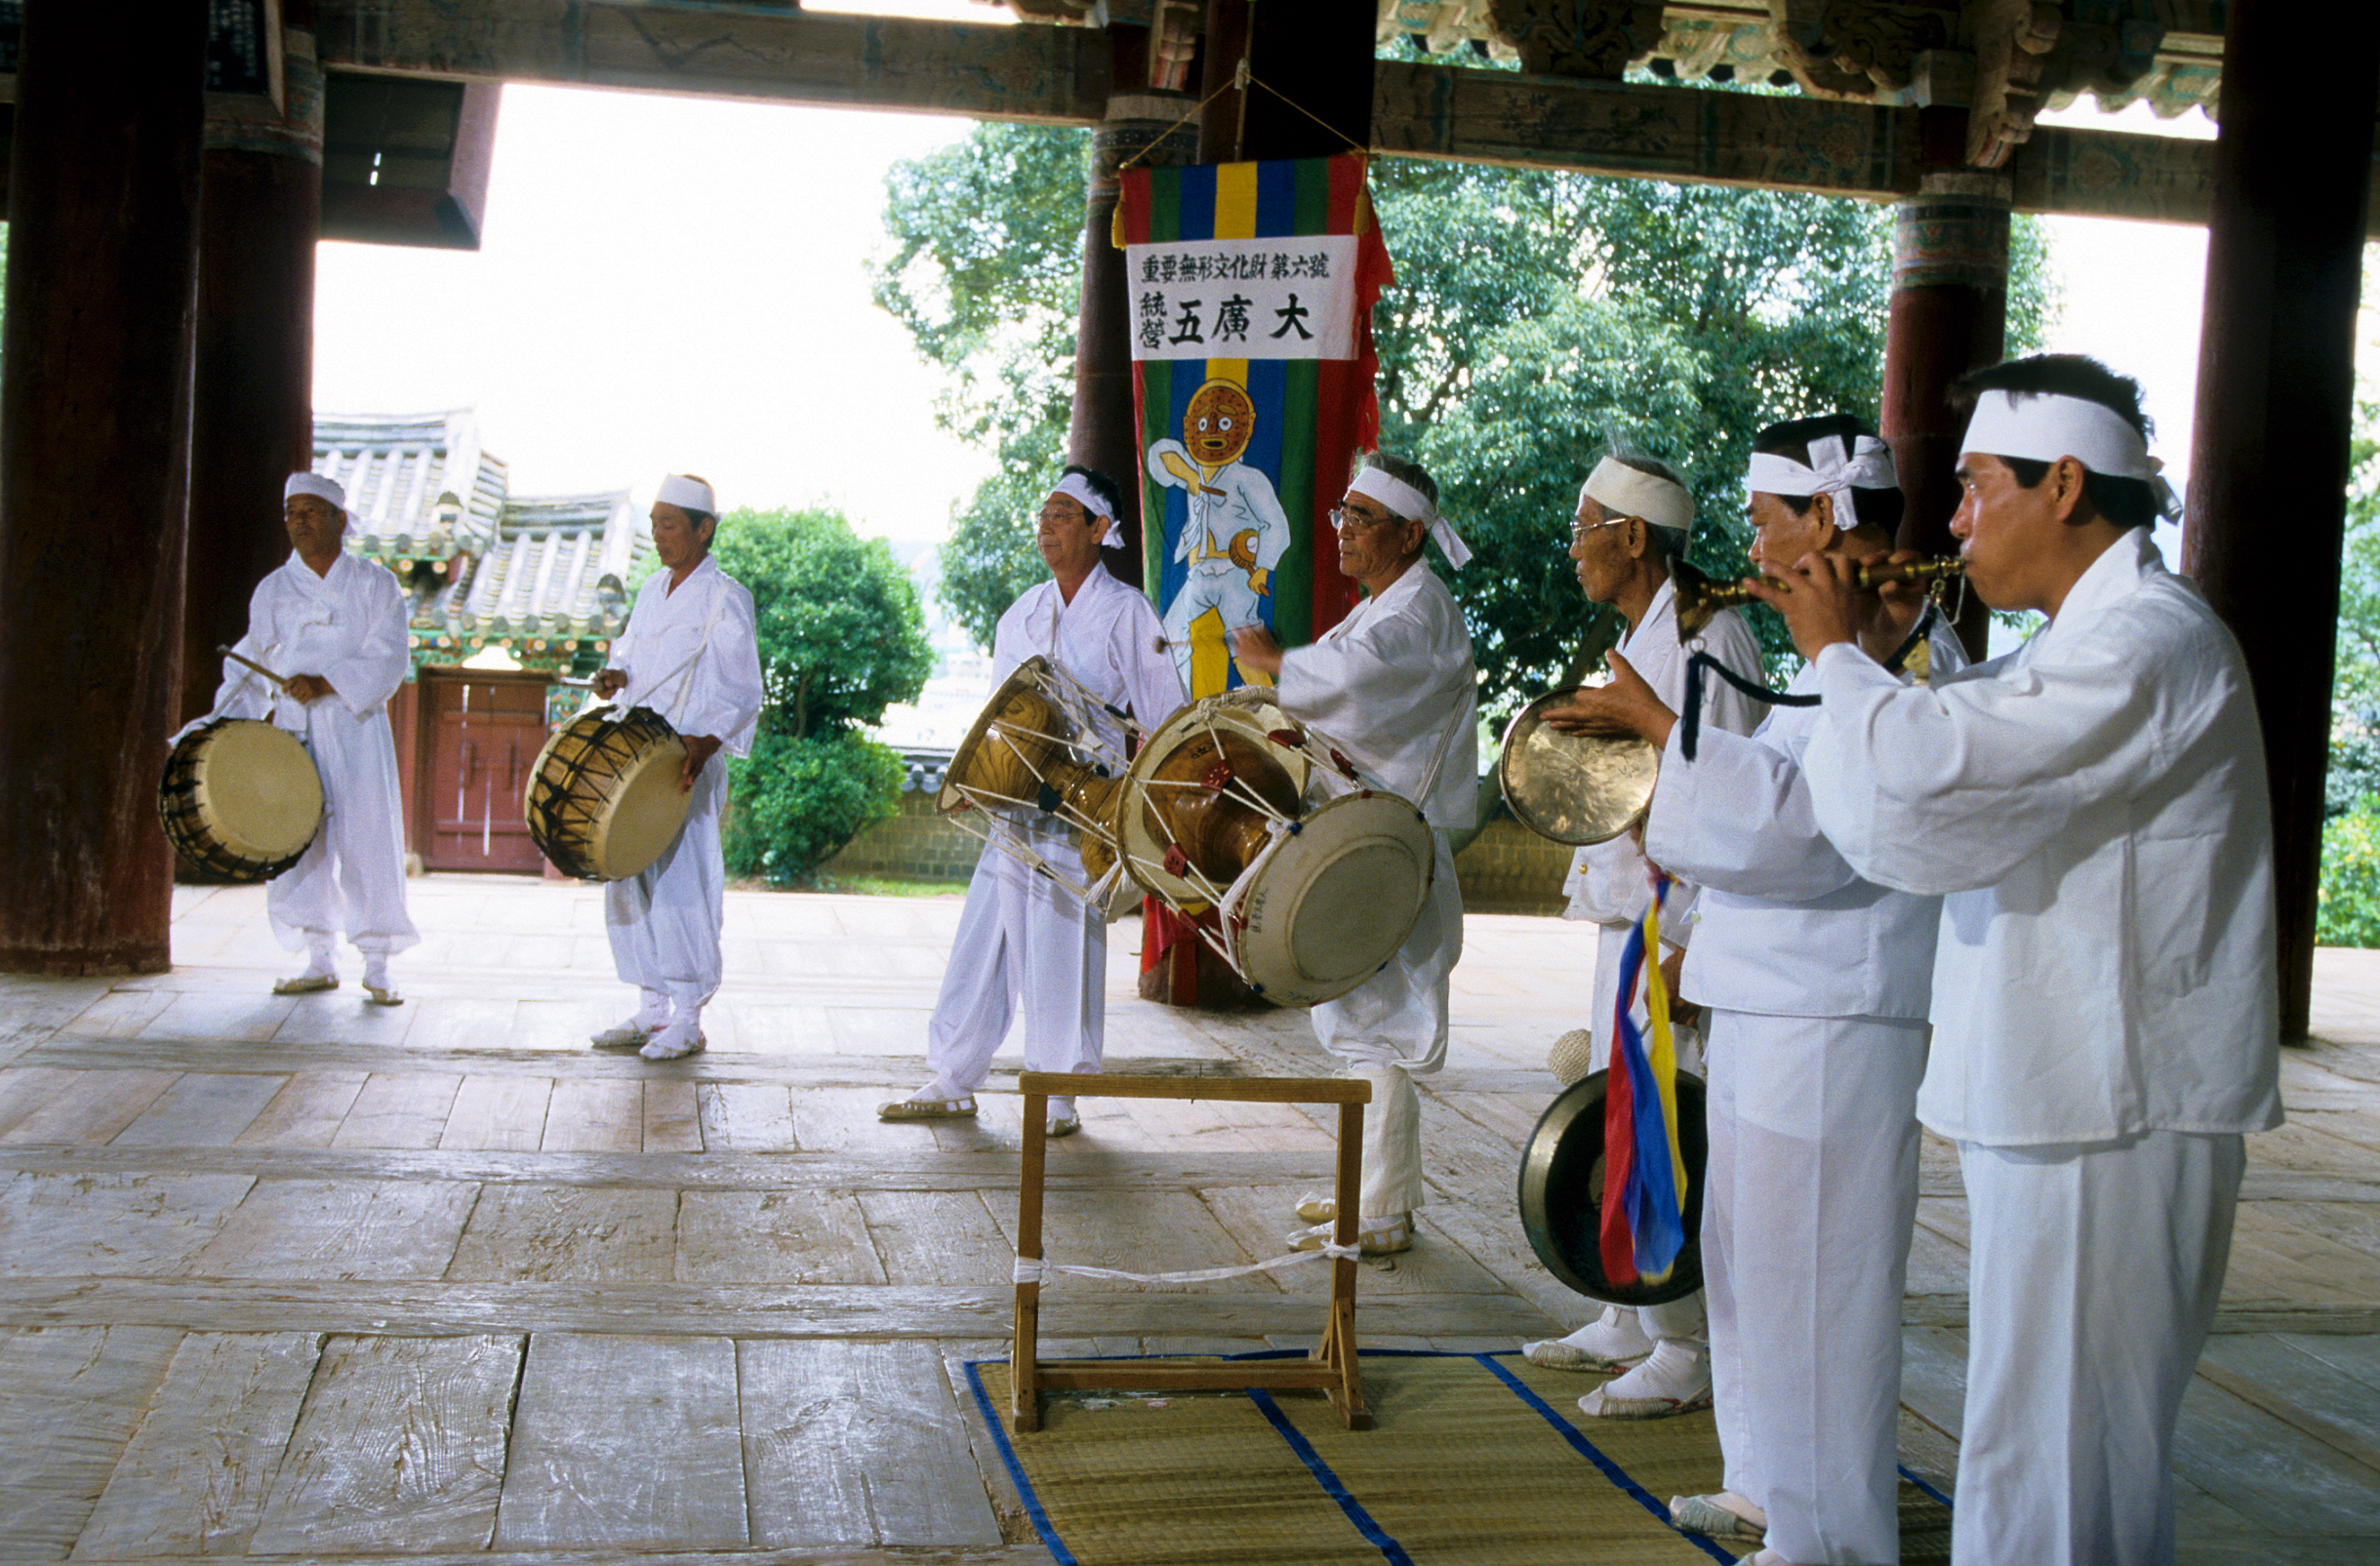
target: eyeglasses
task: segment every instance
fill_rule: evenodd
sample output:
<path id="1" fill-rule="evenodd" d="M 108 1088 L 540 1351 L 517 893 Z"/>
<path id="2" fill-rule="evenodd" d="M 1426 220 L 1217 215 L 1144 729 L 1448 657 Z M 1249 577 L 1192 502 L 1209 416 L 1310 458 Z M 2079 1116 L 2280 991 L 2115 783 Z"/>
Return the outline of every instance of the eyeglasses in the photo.
<path id="1" fill-rule="evenodd" d="M 1327 516 L 1335 531 L 1344 532 L 1351 530 L 1361 532 L 1400 525 L 1403 520 L 1392 513 L 1377 518 L 1368 518 L 1351 513 L 1343 505 L 1332 507 Z"/>
<path id="2" fill-rule="evenodd" d="M 1584 543 L 1588 536 L 1593 532 L 1606 528 L 1615 527 L 1635 519 L 1628 516 L 1621 516 L 1582 526 L 1574 522 L 1571 534 L 1573 545 Z"/>

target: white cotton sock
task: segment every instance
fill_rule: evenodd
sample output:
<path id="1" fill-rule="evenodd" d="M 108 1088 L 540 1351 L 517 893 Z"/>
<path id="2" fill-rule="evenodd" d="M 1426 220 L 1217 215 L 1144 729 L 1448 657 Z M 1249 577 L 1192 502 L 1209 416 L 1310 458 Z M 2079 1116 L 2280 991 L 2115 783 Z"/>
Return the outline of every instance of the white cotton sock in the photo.
<path id="1" fill-rule="evenodd" d="M 1651 1355 L 1634 1369 L 1606 1384 L 1602 1389 L 1607 1397 L 1625 1399 L 1668 1398 L 1681 1402 L 1701 1395 L 1709 1386 L 1711 1378 L 1708 1355 L 1703 1345 L 1685 1339 L 1664 1339 L 1655 1344 Z"/>
<path id="2" fill-rule="evenodd" d="M 671 1015 L 670 999 L 666 992 L 659 989 L 646 988 L 640 990 L 640 1003 L 631 1020 L 631 1025 L 654 1031 L 666 1024 Z"/>
<path id="3" fill-rule="evenodd" d="M 336 949 L 332 941 L 327 938 L 317 940 L 309 938 L 307 949 L 308 954 L 305 972 L 307 976 L 326 977 L 335 977 L 337 972 Z"/>
<path id="4" fill-rule="evenodd" d="M 1069 1096 L 1066 1097 L 1052 1096 L 1047 1101 L 1046 1118 L 1052 1121 L 1061 1120 L 1076 1114 L 1075 1100 Z"/>
<path id="5" fill-rule="evenodd" d="M 1587 1353 L 1613 1360 L 1633 1359 L 1652 1351 L 1654 1343 L 1642 1330 L 1634 1310 L 1608 1305 L 1599 1316 L 1559 1340 L 1564 1345 Z"/>

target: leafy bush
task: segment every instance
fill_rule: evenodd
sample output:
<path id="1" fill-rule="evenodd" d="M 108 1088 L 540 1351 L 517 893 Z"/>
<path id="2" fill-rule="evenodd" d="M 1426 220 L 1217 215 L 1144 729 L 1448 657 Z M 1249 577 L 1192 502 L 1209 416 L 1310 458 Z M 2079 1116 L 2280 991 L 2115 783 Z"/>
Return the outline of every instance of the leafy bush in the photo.
<path id="1" fill-rule="evenodd" d="M 732 764 L 732 806 L 724 832 L 724 862 L 731 877 L 759 877 L 779 887 L 804 880 L 864 829 L 896 814 L 904 764 L 892 749 L 855 734 L 800 738 L 763 731 L 749 756 Z"/>
<path id="2" fill-rule="evenodd" d="M 2380 799 L 2366 797 L 2353 810 L 2330 819 L 2322 828 L 2322 868 L 2318 906 L 2318 942 L 2322 944 L 2359 947 L 2380 947 Z"/>

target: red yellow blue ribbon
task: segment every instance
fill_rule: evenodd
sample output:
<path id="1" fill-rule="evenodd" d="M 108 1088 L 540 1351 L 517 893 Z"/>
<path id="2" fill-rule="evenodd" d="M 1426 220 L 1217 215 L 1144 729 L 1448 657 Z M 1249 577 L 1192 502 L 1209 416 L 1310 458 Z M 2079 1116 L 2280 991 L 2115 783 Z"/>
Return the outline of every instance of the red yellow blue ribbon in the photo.
<path id="1" fill-rule="evenodd" d="M 1615 1284 L 1658 1283 L 1668 1278 L 1685 1242 L 1683 1211 L 1687 1183 L 1679 1133 L 1675 1084 L 1676 1061 L 1667 994 L 1659 964 L 1659 916 L 1672 882 L 1656 869 L 1651 903 L 1624 947 L 1616 994 L 1612 1058 L 1607 1077 L 1604 1137 L 1605 1169 L 1598 1245 L 1606 1275 Z M 1644 984 L 1649 1029 L 1639 1029 L 1632 1015 L 1638 979 Z"/>

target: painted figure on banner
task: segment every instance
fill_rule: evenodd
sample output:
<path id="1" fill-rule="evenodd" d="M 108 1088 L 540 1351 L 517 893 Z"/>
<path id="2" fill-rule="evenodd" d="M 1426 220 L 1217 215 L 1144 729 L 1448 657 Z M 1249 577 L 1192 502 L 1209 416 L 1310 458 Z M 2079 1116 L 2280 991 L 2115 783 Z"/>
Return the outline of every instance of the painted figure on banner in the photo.
<path id="1" fill-rule="evenodd" d="M 1150 481 L 1185 493 L 1188 515 L 1176 538 L 1171 558 L 1185 565 L 1188 575 L 1164 612 L 1163 626 L 1184 687 L 1196 698 L 1220 693 L 1228 682 L 1229 633 L 1243 626 L 1271 624 L 1270 598 L 1273 572 L 1292 542 L 1291 525 L 1268 473 L 1242 460 L 1254 432 L 1257 411 L 1243 384 L 1221 378 L 1208 381 L 1192 395 L 1184 418 L 1182 440 L 1159 440 L 1149 449 L 1146 464 Z"/>

